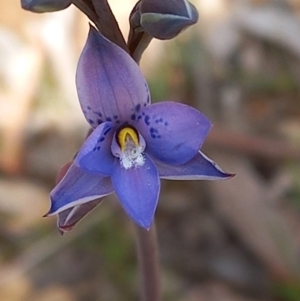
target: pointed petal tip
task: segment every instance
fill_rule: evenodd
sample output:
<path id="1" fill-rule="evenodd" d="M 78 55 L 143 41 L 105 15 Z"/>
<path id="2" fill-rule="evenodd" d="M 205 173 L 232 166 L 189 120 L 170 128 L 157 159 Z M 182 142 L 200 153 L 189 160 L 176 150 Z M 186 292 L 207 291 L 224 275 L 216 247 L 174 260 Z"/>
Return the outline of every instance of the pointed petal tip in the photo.
<path id="1" fill-rule="evenodd" d="M 74 228 L 76 225 L 76 223 L 75 223 L 71 225 L 62 226 L 58 226 L 58 230 L 60 233 L 62 235 L 69 232 L 74 229 Z"/>
<path id="2" fill-rule="evenodd" d="M 51 209 L 49 209 L 49 211 L 42 216 L 44 218 L 52 216 L 51 211 Z"/>
<path id="3" fill-rule="evenodd" d="M 153 211 L 153 216 L 149 216 L 149 214 L 148 214 L 144 216 L 140 216 L 143 214 L 139 213 L 139 214 L 135 212 L 125 210 L 130 218 L 131 218 L 134 223 L 140 227 L 148 231 L 149 231 L 153 223 L 154 217 L 154 213 Z"/>
<path id="4" fill-rule="evenodd" d="M 140 219 L 138 220 L 134 220 L 135 223 L 142 228 L 148 231 L 149 231 L 152 225 L 153 221 L 153 219 L 145 221 L 141 221 Z"/>
<path id="5" fill-rule="evenodd" d="M 228 180 L 231 179 L 237 175 L 234 173 L 225 173 L 224 178 L 224 180 Z"/>
<path id="6" fill-rule="evenodd" d="M 230 173 L 223 171 L 220 170 L 218 171 L 222 173 L 216 178 L 208 178 L 205 180 L 229 180 L 236 176 L 236 174 L 232 173 Z"/>
<path id="7" fill-rule="evenodd" d="M 98 44 L 103 45 L 101 44 L 112 45 L 120 50 L 121 48 L 119 46 L 112 42 L 108 39 L 96 28 L 90 23 L 89 24 L 89 29 L 88 36 L 86 44 L 90 44 L 94 46 L 93 47 Z"/>
<path id="8" fill-rule="evenodd" d="M 230 173 L 225 171 L 215 162 L 208 157 L 200 150 L 199 152 L 200 158 L 202 157 L 212 168 L 214 170 L 218 173 L 220 174 L 218 176 L 216 173 L 215 178 L 212 174 L 209 176 L 212 176 L 211 178 L 207 178 L 207 180 L 227 180 L 232 178 L 237 174 L 233 173 Z"/>
<path id="9" fill-rule="evenodd" d="M 65 233 L 59 229 L 58 230 L 59 233 L 62 237 Z"/>
<path id="10" fill-rule="evenodd" d="M 99 31 L 90 23 L 89 24 L 89 28 L 88 37 L 87 41 L 89 41 L 89 37 L 94 38 L 96 38 L 100 36 L 101 37 L 103 37 Z"/>

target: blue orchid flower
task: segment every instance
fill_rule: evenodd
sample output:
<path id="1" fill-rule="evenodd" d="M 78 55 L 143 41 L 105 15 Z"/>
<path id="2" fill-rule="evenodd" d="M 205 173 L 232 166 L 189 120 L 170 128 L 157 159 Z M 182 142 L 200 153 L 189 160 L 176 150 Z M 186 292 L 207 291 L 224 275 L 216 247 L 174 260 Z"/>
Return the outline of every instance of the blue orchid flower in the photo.
<path id="1" fill-rule="evenodd" d="M 93 131 L 83 144 L 67 173 L 51 193 L 51 207 L 48 215 L 58 215 L 58 225 L 61 231 L 67 231 L 73 228 L 76 223 L 101 202 L 100 198 L 115 192 L 122 206 L 128 215 L 141 227 L 149 229 L 152 223 L 160 192 L 160 178 L 168 179 L 199 180 L 204 179 L 209 180 L 226 179 L 232 176 L 222 170 L 202 153 L 200 149 L 211 126 L 210 121 L 202 114 L 190 106 L 170 101 L 151 104 L 148 86 L 137 64 L 125 51 L 105 38 L 95 29 L 91 27 L 86 44 L 79 60 L 76 77 L 77 90 L 82 110 Z"/>

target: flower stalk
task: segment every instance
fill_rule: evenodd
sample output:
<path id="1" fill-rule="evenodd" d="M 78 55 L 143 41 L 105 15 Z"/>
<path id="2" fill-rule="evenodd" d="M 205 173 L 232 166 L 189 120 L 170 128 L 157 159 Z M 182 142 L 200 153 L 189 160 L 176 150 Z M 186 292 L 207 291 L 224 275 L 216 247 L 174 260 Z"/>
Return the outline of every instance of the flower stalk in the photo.
<path id="1" fill-rule="evenodd" d="M 145 230 L 137 225 L 135 225 L 136 235 L 136 239 L 138 258 L 140 272 L 141 284 L 141 301 L 161 301 L 161 280 L 160 273 L 159 256 L 158 247 L 155 224 L 153 224 L 149 230 Z"/>

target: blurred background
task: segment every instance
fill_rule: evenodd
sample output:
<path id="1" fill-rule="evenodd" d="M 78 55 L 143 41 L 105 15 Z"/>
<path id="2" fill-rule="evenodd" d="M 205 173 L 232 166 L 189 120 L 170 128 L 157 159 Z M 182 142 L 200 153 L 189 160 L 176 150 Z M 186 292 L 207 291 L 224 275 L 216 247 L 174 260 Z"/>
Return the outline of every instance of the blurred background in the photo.
<path id="1" fill-rule="evenodd" d="M 141 66 L 150 86 L 153 102 L 167 99 L 187 103 L 199 109 L 211 119 L 214 125 L 203 147 L 204 152 L 226 170 L 236 174 L 234 179 L 219 182 L 197 181 L 164 181 L 156 217 L 162 267 L 164 300 L 181 301 L 300 301 L 300 44 L 300 0 L 193 0 L 200 13 L 199 23 L 171 42 L 153 41 L 142 59 Z M 0 1 L 0 300 L 13 301 L 95 301 L 138 300 L 138 271 L 136 259 L 133 227 L 114 196 L 108 198 L 70 233 L 60 236 L 56 228 L 55 218 L 42 218 L 49 208 L 49 192 L 55 184 L 55 177 L 61 166 L 72 158 L 84 139 L 89 128 L 79 108 L 74 81 L 77 60 L 85 41 L 88 28 L 88 20 L 73 7 L 58 13 L 39 15 L 23 11 L 18 0 Z M 136 1 L 130 0 L 110 0 L 125 37 L 128 31 L 128 15 Z"/>

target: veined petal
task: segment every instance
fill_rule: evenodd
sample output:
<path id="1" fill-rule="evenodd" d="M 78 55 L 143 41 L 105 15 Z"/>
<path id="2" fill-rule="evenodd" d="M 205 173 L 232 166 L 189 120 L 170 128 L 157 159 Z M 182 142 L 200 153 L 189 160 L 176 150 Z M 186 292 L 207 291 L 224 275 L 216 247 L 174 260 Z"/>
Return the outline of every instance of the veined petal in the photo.
<path id="1" fill-rule="evenodd" d="M 130 56 L 122 49 L 102 36 L 95 28 L 91 27 L 86 44 L 80 57 L 77 69 L 76 78 L 77 91 L 81 106 L 87 120 L 94 128 L 103 121 L 113 121 L 118 124 L 123 121 L 134 120 L 140 109 L 150 103 L 150 98 L 148 86 L 138 66 Z"/>
<path id="2" fill-rule="evenodd" d="M 61 212 L 57 214 L 57 226 L 61 234 L 71 231 L 83 217 L 84 217 L 90 212 L 98 205 L 102 202 L 102 199 L 97 199 L 92 201 L 85 203 L 81 205 L 75 206 Z"/>
<path id="3" fill-rule="evenodd" d="M 156 166 L 158 170 L 160 177 L 165 179 L 176 180 L 217 180 L 228 179 L 234 176 L 234 174 L 231 174 L 224 171 L 213 161 L 207 157 L 200 151 L 192 160 L 191 160 L 184 164 L 180 165 L 170 165 L 164 164 L 160 162 L 156 162 Z"/>
<path id="4" fill-rule="evenodd" d="M 138 116 L 138 120 L 135 126 L 145 139 L 147 147 L 146 151 L 156 159 L 168 164 L 179 165 L 186 163 L 196 156 L 211 126 L 211 124 L 207 117 L 206 117 L 198 111 L 191 107 L 183 104 L 172 102 L 161 102 L 145 107 Z"/>
<path id="5" fill-rule="evenodd" d="M 128 169 L 123 168 L 118 162 L 115 163 L 112 178 L 113 186 L 122 206 L 128 215 L 139 225 L 144 228 L 149 229 L 152 223 L 158 200 L 160 188 L 160 181 L 158 173 L 154 164 L 150 158 L 145 154 L 145 162 L 143 166 L 135 167 Z"/>
<path id="6" fill-rule="evenodd" d="M 51 203 L 51 207 L 47 215 L 48 216 L 54 215 L 76 206 L 78 206 L 94 200 L 105 196 L 113 192 L 113 187 L 111 181 L 109 177 L 101 177 L 92 175 L 84 172 L 78 167 L 73 163 L 64 177 L 55 187 L 50 194 Z"/>
<path id="7" fill-rule="evenodd" d="M 111 175 L 113 164 L 115 158 L 113 156 L 111 152 L 111 148 L 112 140 L 114 132 L 112 126 L 114 125 L 110 122 L 104 122 L 97 127 L 90 135 L 83 144 L 74 161 L 74 163 L 86 172 L 102 176 L 107 176 Z"/>

